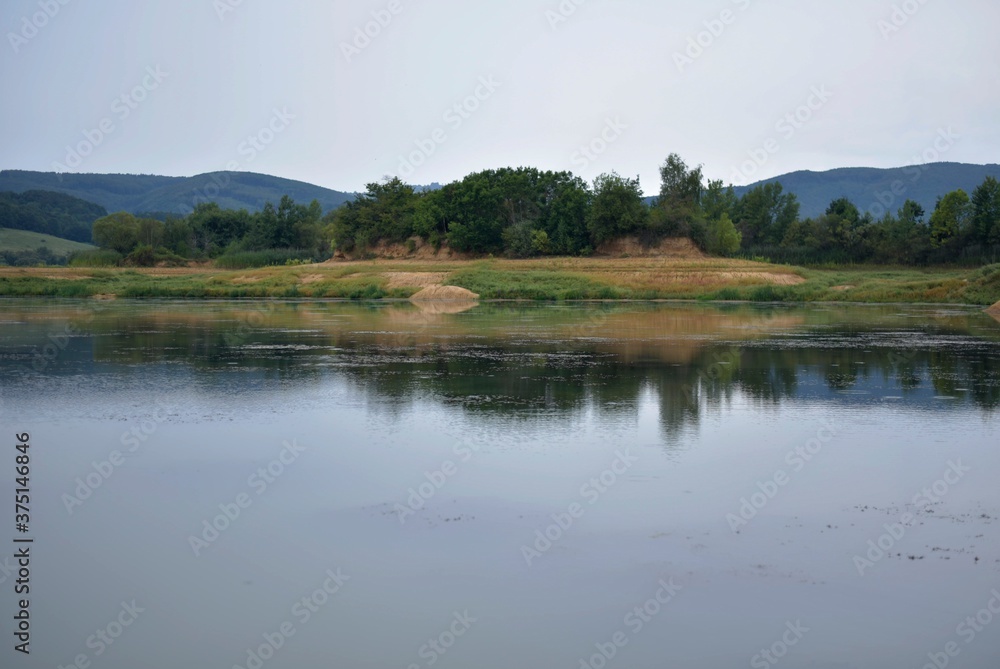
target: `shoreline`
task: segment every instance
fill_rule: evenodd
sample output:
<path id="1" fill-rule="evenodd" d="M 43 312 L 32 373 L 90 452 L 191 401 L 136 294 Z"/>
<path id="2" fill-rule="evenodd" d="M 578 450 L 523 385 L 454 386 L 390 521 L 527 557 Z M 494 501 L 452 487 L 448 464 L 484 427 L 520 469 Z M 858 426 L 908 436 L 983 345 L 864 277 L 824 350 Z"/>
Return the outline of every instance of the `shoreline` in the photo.
<path id="1" fill-rule="evenodd" d="M 498 259 L 447 261 L 388 260 L 335 262 L 235 270 L 208 267 L 154 268 L 0 267 L 0 298 L 79 298 L 100 300 L 141 298 L 209 300 L 270 299 L 307 300 L 406 300 L 431 287 L 456 288 L 479 296 L 479 301 L 580 302 L 655 302 L 827 304 L 918 304 L 980 307 L 996 317 L 1000 311 L 1000 264 L 977 269 L 876 267 L 806 268 L 720 258 L 685 259 L 665 257 L 637 258 L 550 258 L 539 260 Z"/>

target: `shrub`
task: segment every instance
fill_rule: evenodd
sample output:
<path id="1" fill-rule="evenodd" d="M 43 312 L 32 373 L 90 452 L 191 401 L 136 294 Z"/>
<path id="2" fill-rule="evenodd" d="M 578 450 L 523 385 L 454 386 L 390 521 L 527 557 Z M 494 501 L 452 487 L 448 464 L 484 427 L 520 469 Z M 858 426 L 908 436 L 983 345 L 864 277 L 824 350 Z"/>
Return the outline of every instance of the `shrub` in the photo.
<path id="1" fill-rule="evenodd" d="M 311 251 L 295 249 L 269 249 L 261 251 L 230 251 L 215 260 L 216 267 L 223 269 L 246 269 L 273 266 L 287 265 L 291 261 L 313 262 L 315 259 Z"/>
<path id="2" fill-rule="evenodd" d="M 138 246 L 124 258 L 124 264 L 131 266 L 142 267 L 151 267 L 155 265 L 156 260 L 154 250 L 152 246 L 147 244 L 142 244 Z"/>
<path id="3" fill-rule="evenodd" d="M 72 267 L 113 267 L 118 265 L 122 261 L 123 257 L 119 252 L 107 249 L 76 252 L 69 257 L 69 265 Z"/>

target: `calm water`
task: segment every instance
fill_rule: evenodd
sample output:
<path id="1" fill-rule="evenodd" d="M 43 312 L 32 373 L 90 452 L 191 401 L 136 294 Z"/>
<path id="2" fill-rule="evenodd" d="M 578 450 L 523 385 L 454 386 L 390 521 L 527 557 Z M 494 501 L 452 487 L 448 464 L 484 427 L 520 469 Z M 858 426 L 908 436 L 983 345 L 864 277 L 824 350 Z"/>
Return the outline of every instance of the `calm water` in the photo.
<path id="1" fill-rule="evenodd" d="M 107 669 L 232 667 L 382 669 L 720 668 L 917 669 L 937 659 L 965 669 L 995 669 L 1000 661 L 1000 412 L 1000 323 L 972 309 L 929 307 L 777 307 L 672 305 L 480 306 L 470 309 L 354 304 L 0 301 L 0 423 L 2 427 L 0 567 L 4 667 L 70 667 L 78 658 Z M 31 434 L 32 655 L 14 654 L 10 625 L 15 608 L 12 567 L 14 432 Z"/>

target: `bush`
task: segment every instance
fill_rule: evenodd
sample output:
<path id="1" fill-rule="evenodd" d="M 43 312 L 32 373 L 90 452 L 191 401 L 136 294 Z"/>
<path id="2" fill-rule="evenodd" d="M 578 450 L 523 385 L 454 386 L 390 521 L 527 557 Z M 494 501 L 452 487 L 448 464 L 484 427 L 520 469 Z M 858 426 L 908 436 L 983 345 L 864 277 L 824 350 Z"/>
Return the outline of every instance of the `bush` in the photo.
<path id="1" fill-rule="evenodd" d="M 280 266 L 289 264 L 289 261 L 297 261 L 312 262 L 316 260 L 311 251 L 295 249 L 270 249 L 261 251 L 230 251 L 215 260 L 216 267 L 223 269 L 247 269 L 272 266 Z"/>
<path id="2" fill-rule="evenodd" d="M 163 247 L 155 249 L 154 259 L 156 266 L 180 267 L 187 266 L 189 260 Z"/>
<path id="3" fill-rule="evenodd" d="M 123 262 L 125 265 L 139 267 L 150 267 L 154 266 L 156 261 L 154 249 L 151 245 L 145 244 L 138 245 L 138 246 L 124 258 Z"/>
<path id="4" fill-rule="evenodd" d="M 105 249 L 100 249 L 96 250 L 76 252 L 69 257 L 69 265 L 72 267 L 115 267 L 122 261 L 123 256 L 116 251 Z"/>
<path id="5" fill-rule="evenodd" d="M 43 245 L 33 250 L 9 251 L 0 251 L 0 264 L 15 266 L 33 266 L 64 265 L 67 261 L 67 256 L 57 255 Z"/>
<path id="6" fill-rule="evenodd" d="M 756 287 L 750 294 L 749 299 L 754 302 L 780 302 L 785 300 L 785 293 L 770 285 Z"/>

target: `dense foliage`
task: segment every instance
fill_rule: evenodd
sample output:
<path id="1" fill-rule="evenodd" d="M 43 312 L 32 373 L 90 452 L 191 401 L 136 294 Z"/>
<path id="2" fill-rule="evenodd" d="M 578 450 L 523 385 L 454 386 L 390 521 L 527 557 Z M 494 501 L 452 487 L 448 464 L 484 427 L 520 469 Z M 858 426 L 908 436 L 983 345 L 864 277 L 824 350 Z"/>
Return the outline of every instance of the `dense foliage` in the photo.
<path id="1" fill-rule="evenodd" d="M 179 264 L 191 260 L 219 259 L 222 266 L 240 267 L 282 264 L 288 261 L 310 261 L 328 257 L 330 247 L 321 238 L 322 208 L 316 200 L 308 206 L 298 205 L 286 194 L 277 207 L 267 202 L 262 210 L 252 214 L 245 210 L 227 210 L 214 203 L 198 205 L 190 215 L 185 217 L 168 217 L 164 220 L 137 217 L 127 212 L 118 212 L 101 218 L 93 224 L 93 240 L 105 253 L 100 255 L 82 254 L 74 259 L 75 264 L 85 264 L 96 258 L 105 265 L 110 252 L 117 254 L 118 264 L 145 266 L 160 264 Z"/>
<path id="2" fill-rule="evenodd" d="M 18 229 L 47 234 L 79 242 L 89 243 L 91 239 L 91 227 L 97 219 L 107 215 L 107 211 L 101 206 L 60 193 L 45 191 L 27 191 L 22 193 L 4 192 L 0 193 L 0 228 Z"/>
<path id="3" fill-rule="evenodd" d="M 324 215 L 322 204 L 315 200 L 305 207 L 286 194 L 277 206 L 266 202 L 259 211 L 225 208 L 215 203 L 199 203 L 189 215 L 154 214 L 139 216 L 124 212 L 101 216 L 93 224 L 92 239 L 105 253 L 78 257 L 77 262 L 115 257 L 120 265 L 145 265 L 216 259 L 220 265 L 234 268 L 325 259 L 336 250 L 359 258 L 376 255 L 395 243 L 413 251 L 420 239 L 437 249 L 446 244 L 453 250 L 476 255 L 505 255 L 512 258 L 593 254 L 610 240 L 632 235 L 647 245 L 668 237 L 686 237 L 709 253 L 799 264 L 862 263 L 919 265 L 957 263 L 976 264 L 1000 261 L 1000 182 L 989 176 L 970 193 L 960 189 L 942 193 L 931 211 L 909 198 L 877 218 L 846 197 L 835 198 L 821 215 L 802 218 L 799 199 L 777 182 L 763 183 L 741 193 L 719 181 L 705 181 L 701 167 L 691 167 L 679 156 L 671 153 L 660 168 L 661 182 L 657 197 L 645 200 L 638 180 L 613 173 L 599 175 L 591 185 L 569 172 L 543 171 L 528 167 L 485 170 L 434 190 L 420 189 L 393 177 L 368 185 L 365 193 Z M 50 212 L 36 225 L 61 226 L 71 214 L 106 213 L 72 198 L 52 193 L 29 193 L 6 197 L 27 211 L 43 202 Z"/>
<path id="4" fill-rule="evenodd" d="M 421 192 L 395 178 L 369 185 L 365 195 L 326 216 L 326 234 L 335 248 L 360 256 L 374 252 L 379 243 L 402 243 L 417 235 L 436 247 L 446 242 L 452 249 L 477 254 L 502 254 L 517 258 L 545 255 L 587 255 L 611 239 L 633 234 L 649 245 L 665 237 L 687 237 L 712 255 L 740 255 L 801 264 L 842 263 L 878 263 L 920 265 L 948 263 L 979 264 L 1000 260 L 1000 182 L 989 176 L 970 195 L 961 189 L 943 194 L 930 213 L 914 200 L 901 201 L 898 210 L 876 218 L 843 196 L 832 201 L 821 216 L 801 218 L 799 200 L 779 183 L 764 183 L 739 195 L 720 181 L 705 181 L 700 167 L 690 167 L 674 153 L 662 164 L 660 194 L 650 201 L 644 200 L 638 181 L 612 173 L 599 176 L 591 186 L 567 172 L 544 172 L 531 168 L 490 170 L 476 173 L 433 192 Z"/>

